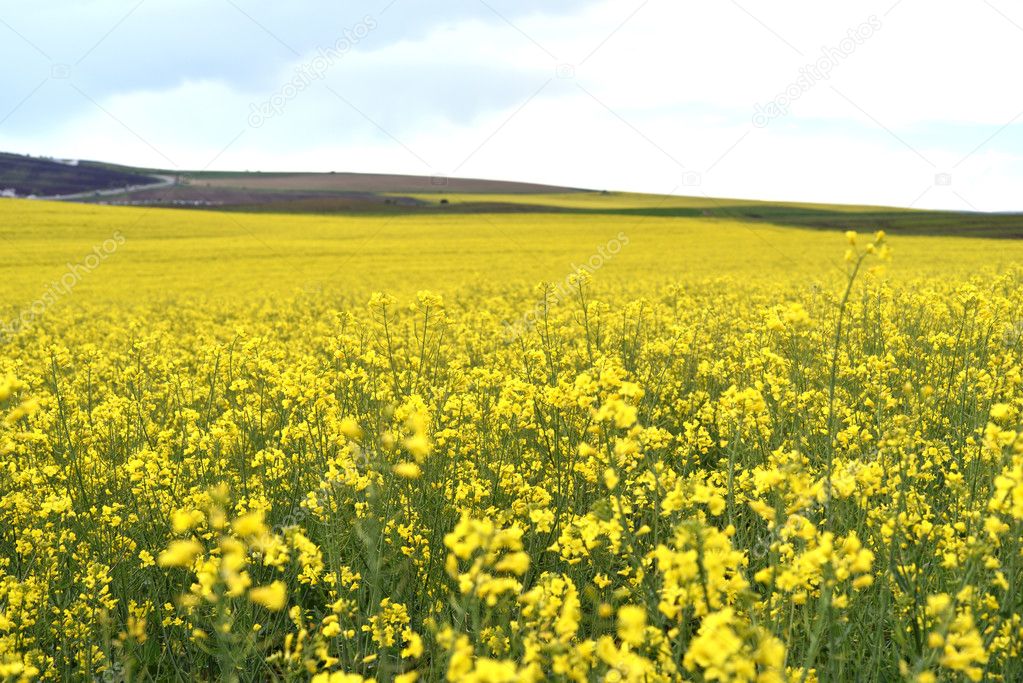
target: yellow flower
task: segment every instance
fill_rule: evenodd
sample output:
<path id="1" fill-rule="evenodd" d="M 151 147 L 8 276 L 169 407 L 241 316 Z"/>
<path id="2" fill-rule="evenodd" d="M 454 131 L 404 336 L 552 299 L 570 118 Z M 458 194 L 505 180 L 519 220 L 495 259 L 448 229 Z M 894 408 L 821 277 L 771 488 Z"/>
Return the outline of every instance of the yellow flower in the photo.
<path id="1" fill-rule="evenodd" d="M 360 675 L 341 672 L 321 672 L 311 677 L 310 683 L 369 683 L 372 679 L 365 679 Z"/>
<path id="2" fill-rule="evenodd" d="M 951 597 L 947 594 L 942 593 L 934 595 L 928 596 L 926 602 L 926 612 L 928 616 L 936 617 L 941 615 L 947 611 L 951 605 Z"/>
<path id="3" fill-rule="evenodd" d="M 281 581 L 275 581 L 268 585 L 250 589 L 248 594 L 251 601 L 264 607 L 272 611 L 281 611 L 287 604 L 288 591 L 286 585 Z"/>
<path id="4" fill-rule="evenodd" d="M 392 471 L 399 476 L 408 479 L 415 479 L 421 477 L 422 471 L 419 465 L 413 462 L 402 462 L 393 466 Z"/>
<path id="5" fill-rule="evenodd" d="M 195 528 L 203 519 L 202 513 L 194 510 L 178 509 L 173 512 L 171 516 L 173 530 L 177 534 L 182 534 Z"/>
<path id="6" fill-rule="evenodd" d="M 265 512 L 261 509 L 250 512 L 235 519 L 232 523 L 232 529 L 234 533 L 241 537 L 247 537 L 261 535 L 267 533 L 267 528 L 264 522 Z"/>
<path id="7" fill-rule="evenodd" d="M 507 553 L 503 558 L 494 565 L 494 571 L 512 573 L 520 576 L 526 572 L 529 566 L 530 560 L 528 553 L 524 552 Z"/>
<path id="8" fill-rule="evenodd" d="M 422 462 L 429 454 L 432 448 L 432 443 L 428 437 L 424 434 L 420 433 L 408 438 L 404 440 L 403 444 L 408 451 L 418 462 Z"/>
<path id="9" fill-rule="evenodd" d="M 422 656 L 424 649 L 422 638 L 418 634 L 413 631 L 408 631 L 406 639 L 407 643 L 406 647 L 402 649 L 400 653 L 402 658 L 409 658 L 416 659 Z"/>
<path id="10" fill-rule="evenodd" d="M 351 439 L 356 441 L 361 439 L 363 435 L 363 431 L 356 420 L 350 417 L 346 417 L 341 420 L 338 427 L 342 434 Z"/>
<path id="11" fill-rule="evenodd" d="M 160 553 L 157 562 L 161 567 L 187 567 L 191 565 L 197 555 L 201 553 L 203 549 L 201 545 L 195 540 L 177 540 L 170 543 L 167 549 Z"/>
<path id="12" fill-rule="evenodd" d="M 647 613 L 645 608 L 635 605 L 625 605 L 618 610 L 617 621 L 617 633 L 623 641 L 631 645 L 638 645 L 643 642 L 645 635 L 645 630 L 647 619 Z"/>

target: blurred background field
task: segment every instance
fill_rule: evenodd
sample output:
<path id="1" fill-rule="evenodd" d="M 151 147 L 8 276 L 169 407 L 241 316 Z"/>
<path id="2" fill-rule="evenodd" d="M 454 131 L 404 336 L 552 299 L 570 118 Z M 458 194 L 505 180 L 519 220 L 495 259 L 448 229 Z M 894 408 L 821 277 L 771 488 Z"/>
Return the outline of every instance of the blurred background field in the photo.
<path id="1" fill-rule="evenodd" d="M 313 215 L 184 210 L 152 207 L 114 207 L 6 199 L 0 235 L 7 257 L 0 266 L 0 294 L 5 308 L 18 308 L 40 296 L 47 286 L 118 231 L 125 243 L 74 286 L 75 298 L 127 303 L 143 299 L 157 301 L 184 297 L 247 298 L 319 291 L 363 301 L 374 290 L 405 294 L 426 288 L 450 293 L 466 287 L 486 290 L 495 285 L 530 288 L 542 281 L 560 282 L 621 234 L 627 239 L 617 254 L 597 258 L 593 287 L 607 295 L 630 292 L 629 283 L 642 278 L 644 283 L 697 282 L 718 277 L 736 277 L 773 282 L 826 283 L 842 280 L 841 232 L 798 228 L 715 217 L 671 217 L 598 213 L 542 213 L 352 215 Z M 906 280 L 919 277 L 962 278 L 987 270 L 1000 271 L 1023 262 L 1023 241 L 957 237 L 921 237 L 895 233 L 889 241 L 897 257 L 886 267 L 890 278 Z"/>

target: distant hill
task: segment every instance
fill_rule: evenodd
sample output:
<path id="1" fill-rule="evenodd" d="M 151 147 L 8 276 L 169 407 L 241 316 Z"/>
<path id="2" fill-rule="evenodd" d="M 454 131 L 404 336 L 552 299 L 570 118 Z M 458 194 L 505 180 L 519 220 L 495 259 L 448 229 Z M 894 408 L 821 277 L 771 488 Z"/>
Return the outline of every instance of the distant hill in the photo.
<path id="1" fill-rule="evenodd" d="M 900 235 L 944 235 L 1023 239 L 1023 213 L 991 213 L 960 211 L 941 211 L 718 198 L 706 196 L 651 195 L 589 190 L 501 180 L 342 172 L 312 173 L 172 171 L 134 168 L 93 161 L 73 162 L 0 153 L 0 193 L 10 187 L 17 195 L 120 206 L 146 206 L 243 212 L 336 215 L 421 215 L 509 213 L 611 215 L 713 220 L 823 230 L 872 232 L 880 229 Z"/>
<path id="2" fill-rule="evenodd" d="M 13 193 L 19 196 L 53 196 L 86 193 L 158 183 L 161 179 L 134 170 L 88 161 L 69 161 L 19 155 L 0 152 L 0 193 Z"/>
<path id="3" fill-rule="evenodd" d="M 559 187 L 534 183 L 439 176 L 414 176 L 408 175 L 340 172 L 334 173 L 273 173 L 204 172 L 186 174 L 192 183 L 214 187 L 267 191 L 296 191 L 362 193 L 439 193 L 540 194 L 579 192 L 578 188 Z"/>

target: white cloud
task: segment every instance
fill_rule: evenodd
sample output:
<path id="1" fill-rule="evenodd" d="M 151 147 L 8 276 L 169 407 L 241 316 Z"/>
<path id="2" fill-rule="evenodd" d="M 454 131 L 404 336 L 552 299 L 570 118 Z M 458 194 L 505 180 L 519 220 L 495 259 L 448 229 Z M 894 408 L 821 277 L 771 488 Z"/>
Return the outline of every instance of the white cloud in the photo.
<path id="1" fill-rule="evenodd" d="M 568 5 L 557 15 L 494 1 L 514 26 L 485 9 L 409 30 L 418 9 L 400 0 L 380 21 L 380 29 L 335 64 L 259 129 L 245 127 L 251 104 L 271 98 L 314 54 L 330 31 L 319 25 L 306 37 L 301 24 L 281 15 L 280 32 L 306 47 L 297 58 L 247 22 L 215 27 L 230 47 L 236 33 L 246 35 L 232 69 L 205 69 L 175 53 L 149 87 L 140 72 L 119 88 L 116 71 L 91 71 L 89 80 L 74 80 L 125 126 L 54 81 L 39 98 L 47 124 L 32 130 L 32 103 L 17 115 L 17 136 L 0 127 L 0 146 L 17 151 L 100 158 L 144 165 L 168 165 L 155 147 L 184 168 L 205 167 L 240 131 L 246 131 L 212 166 L 219 169 L 342 170 L 459 174 L 655 192 L 706 193 L 719 196 L 908 205 L 939 208 L 1022 209 L 1016 189 L 1023 180 L 1023 117 L 1002 128 L 1023 111 L 1023 97 L 1008 79 L 1006 65 L 1023 62 L 1023 31 L 986 4 L 883 0 L 838 7 L 802 1 L 782 4 L 753 0 L 715 3 L 615 0 Z M 801 70 L 868 20 L 880 27 L 835 62 L 829 77 L 804 87 L 787 112 L 760 129 L 752 124 L 753 113 L 798 79 Z M 120 29 L 132 32 L 132 44 L 144 42 L 146 22 Z M 246 55 L 255 43 L 265 48 L 245 72 Z M 934 185 L 937 173 L 952 173 L 953 185 Z M 217 75 L 172 78 L 180 62 L 181 73 Z M 273 19 L 281 9 L 255 5 Z M 685 186 L 699 172 L 700 188 Z"/>

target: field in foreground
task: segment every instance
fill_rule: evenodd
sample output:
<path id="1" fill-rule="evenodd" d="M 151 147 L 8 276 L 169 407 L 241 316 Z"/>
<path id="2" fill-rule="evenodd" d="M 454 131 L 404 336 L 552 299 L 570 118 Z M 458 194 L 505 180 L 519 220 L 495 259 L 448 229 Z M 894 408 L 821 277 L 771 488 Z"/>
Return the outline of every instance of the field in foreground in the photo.
<path id="1" fill-rule="evenodd" d="M 893 236 L 891 262 L 873 236 L 768 227 L 720 219 L 546 214 L 352 218 L 201 213 L 10 202 L 0 234 L 11 256 L 0 266 L 3 336 L 0 351 L 0 678 L 131 680 L 289 679 L 507 681 L 530 680 L 1020 680 L 1023 637 L 1023 439 L 1021 243 Z"/>

